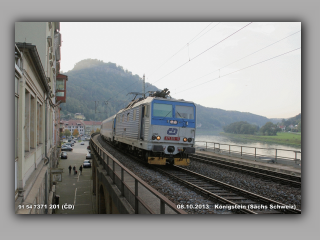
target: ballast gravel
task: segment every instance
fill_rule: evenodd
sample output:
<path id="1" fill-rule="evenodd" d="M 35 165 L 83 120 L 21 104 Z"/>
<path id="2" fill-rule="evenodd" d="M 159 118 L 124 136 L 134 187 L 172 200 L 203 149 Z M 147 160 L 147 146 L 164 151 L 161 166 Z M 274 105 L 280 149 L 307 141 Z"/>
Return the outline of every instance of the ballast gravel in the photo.
<path id="1" fill-rule="evenodd" d="M 220 203 L 207 200 L 197 193 L 183 186 L 176 183 L 166 176 L 145 166 L 142 164 L 131 159 L 110 146 L 102 140 L 100 136 L 98 138 L 100 145 L 104 148 L 120 162 L 126 167 L 159 192 L 166 197 L 175 204 L 180 206 L 183 204 L 184 206 L 209 205 L 209 209 L 182 209 L 189 214 L 233 214 L 232 212 L 226 209 L 214 209 L 212 205 Z"/>
<path id="2" fill-rule="evenodd" d="M 132 159 L 105 143 L 99 135 L 97 138 L 101 146 L 117 159 L 125 166 L 155 189 L 166 197 L 176 205 L 192 206 L 201 205 L 210 206 L 209 209 L 182 209 L 189 214 L 232 214 L 232 212 L 226 209 L 214 209 L 214 204 L 221 204 L 218 202 L 214 202 L 206 199 L 197 193 L 175 182 L 168 177 L 156 171 L 155 171 Z M 218 168 L 210 165 L 194 161 L 191 161 L 191 165 L 185 168 L 198 173 L 224 182 L 229 184 L 269 198 L 285 204 L 295 204 L 300 210 L 301 202 L 301 190 L 272 182 L 268 182 L 251 176 L 225 169 Z"/>
<path id="3" fill-rule="evenodd" d="M 301 188 L 297 188 L 284 185 L 271 181 L 265 180 L 241 173 L 230 170 L 217 167 L 212 165 L 190 160 L 192 161 L 189 166 L 185 167 L 187 169 L 217 180 L 248 191 L 287 205 L 295 205 L 297 209 L 301 209 Z"/>

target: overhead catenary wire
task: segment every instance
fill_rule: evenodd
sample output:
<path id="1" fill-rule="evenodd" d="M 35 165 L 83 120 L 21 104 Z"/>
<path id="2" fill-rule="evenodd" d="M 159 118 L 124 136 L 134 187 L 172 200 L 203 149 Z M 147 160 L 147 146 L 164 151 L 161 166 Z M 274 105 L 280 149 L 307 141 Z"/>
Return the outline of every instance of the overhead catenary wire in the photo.
<path id="1" fill-rule="evenodd" d="M 218 79 L 235 73 L 246 69 L 254 66 L 268 61 L 284 55 L 300 49 L 302 48 L 297 48 L 293 50 L 292 50 L 276 56 L 262 61 L 251 65 L 246 67 L 232 72 L 218 77 L 214 79 L 212 79 L 203 83 L 196 85 L 187 89 L 181 91 L 177 93 L 176 94 L 192 89 L 193 89 L 200 86 L 210 82 Z"/>
<path id="2" fill-rule="evenodd" d="M 153 84 L 161 80 L 171 74 L 185 65 L 191 61 L 195 59 L 211 49 L 227 39 L 243 29 L 252 23 L 251 21 L 250 23 L 239 29 L 226 37 L 217 43 L 210 47 L 204 51 L 200 53 L 188 61 L 184 63 L 167 74 L 156 81 L 151 84 Z"/>
<path id="3" fill-rule="evenodd" d="M 211 22 L 209 25 L 208 25 L 202 30 L 194 37 L 189 41 L 189 43 L 182 48 L 167 60 L 159 67 L 153 72 L 153 73 L 160 68 L 165 64 L 172 58 L 181 51 L 193 41 L 194 42 L 200 38 L 215 27 L 220 23 L 217 24 L 206 32 L 196 39 L 194 39 L 212 24 Z M 123 90 L 120 91 L 115 94 L 118 94 L 128 89 L 137 83 L 134 83 L 132 84 Z M 111 97 L 106 101 L 108 101 L 114 98 L 115 97 Z M 147 86 L 146 89 L 150 87 L 148 86 Z M 144 95 L 146 93 L 145 91 Z"/>
<path id="4" fill-rule="evenodd" d="M 225 67 L 219 68 L 221 69 L 226 67 L 239 61 L 252 55 L 271 46 L 285 39 L 289 38 L 289 37 L 298 33 L 302 31 L 301 30 L 299 31 L 298 31 L 290 35 L 275 42 L 256 51 L 248 55 L 233 62 L 229 64 L 224 66 Z"/>
<path id="5" fill-rule="evenodd" d="M 147 75 L 151 76 L 159 69 L 163 66 L 170 60 L 180 52 L 187 47 L 189 47 L 189 44 L 193 43 L 192 42 L 192 41 L 194 42 L 200 38 L 215 27 L 216 26 L 219 24 L 219 23 L 215 25 L 214 27 L 210 29 L 205 33 L 199 37 L 195 40 L 194 39 L 200 34 L 208 27 L 213 23 L 211 23 L 208 25 L 194 37 L 185 45 L 173 55 L 162 64 L 150 74 Z"/>
<path id="6" fill-rule="evenodd" d="M 258 50 L 243 57 L 220 68 L 214 71 L 215 72 L 219 70 L 219 74 L 220 74 L 220 70 L 228 66 L 246 58 L 275 44 L 301 31 L 298 31 L 288 36 Z M 216 45 L 230 37 L 234 34 L 247 26 L 252 23 L 250 23 L 245 26 L 237 31 L 230 35 L 226 38 L 222 40 L 218 43 L 212 46 L 199 54 L 191 59 L 189 60 L 192 60 L 198 57 L 206 52 L 212 48 Z M 269 60 L 274 59 L 272 58 L 249 66 L 233 72 L 228 74 L 219 76 L 218 78 L 221 78 L 234 73 L 251 67 Z M 205 33 L 196 39 L 196 37 L 200 35 L 200 33 L 210 26 L 211 22 L 210 24 L 192 39 L 184 48 L 191 42 L 194 40 L 195 41 L 207 33 Z M 181 67 L 188 63 L 190 61 L 188 61 L 165 76 L 155 82 L 151 83 L 153 84 L 157 82 L 163 78 L 167 76 Z M 136 82 L 126 88 L 117 92 L 116 94 L 120 93 L 128 89 L 132 86 L 138 83 Z M 196 87 L 200 86 L 209 82 L 218 79 L 216 78 L 208 81 L 195 86 Z M 189 90 L 191 88 L 189 88 L 178 92 L 178 93 Z M 214 72 L 210 73 L 205 75 L 201 77 L 196 79 L 197 80 Z M 116 97 L 117 96 L 112 96 L 114 97 L 110 97 L 107 101 Z M 195 80 L 192 81 L 183 85 L 185 85 L 195 81 Z M 275 58 L 280 56 L 282 55 L 277 55 L 279 56 L 273 57 Z M 149 86 L 145 87 L 149 89 Z"/>
<path id="7" fill-rule="evenodd" d="M 241 28 L 229 35 L 225 38 L 220 41 L 204 51 L 191 59 L 169 73 L 163 77 L 159 79 L 153 83 L 150 84 L 153 84 L 159 81 L 165 77 L 172 73 L 180 68 L 185 65 L 192 60 L 193 60 L 209 50 L 227 39 L 228 38 L 235 34 L 252 23 L 251 21 L 250 23 Z M 134 85 L 134 83 L 127 88 L 122 91 L 117 92 L 116 94 L 120 93 L 124 91 Z M 209 25 L 193 38 L 191 41 L 207 28 L 210 24 Z M 179 52 L 183 49 L 185 48 L 185 46 L 174 55 L 169 59 L 166 62 L 168 61 Z M 108 101 L 114 98 L 115 97 L 112 97 L 107 100 Z M 218 25 L 219 23 L 209 30 L 209 31 Z M 148 86 L 147 85 L 146 90 L 150 87 Z M 198 39 L 203 36 L 204 34 L 198 38 Z M 208 32 L 207 30 L 206 34 Z M 193 41 L 196 41 L 197 39 L 196 40 Z"/>
<path id="8" fill-rule="evenodd" d="M 115 96 L 120 93 L 128 89 L 134 85 L 138 83 L 136 82 L 133 83 L 133 84 L 126 88 L 117 92 L 116 94 L 115 92 Z M 105 101 L 109 101 L 115 97 L 111 97 L 107 100 Z"/>
<path id="9" fill-rule="evenodd" d="M 217 69 L 216 70 L 206 74 L 198 78 L 193 80 L 186 83 L 184 83 L 184 87 L 185 86 L 204 77 L 205 77 L 215 72 L 219 71 L 219 76 L 220 74 L 220 70 L 235 63 L 248 57 L 265 49 L 275 44 L 280 42 L 281 41 L 286 39 L 302 31 L 300 30 L 281 39 L 260 49 L 245 56 L 224 66 Z"/>
<path id="10" fill-rule="evenodd" d="M 214 28 L 219 24 L 221 23 L 219 21 L 216 25 L 211 28 L 206 32 L 194 40 L 192 39 L 190 42 L 189 40 L 190 45 L 191 43 L 196 41 L 206 34 Z M 208 27 L 210 25 L 209 23 Z"/>
<path id="11" fill-rule="evenodd" d="M 213 23 L 211 23 L 208 25 L 200 32 L 192 39 L 187 43 L 192 43 L 193 40 L 207 28 Z M 201 37 L 200 35 L 199 39 Z M 196 38 L 195 42 L 197 40 Z M 218 24 L 219 24 L 219 23 L 218 22 Z M 209 31 L 210 31 L 210 30 L 209 29 Z"/>

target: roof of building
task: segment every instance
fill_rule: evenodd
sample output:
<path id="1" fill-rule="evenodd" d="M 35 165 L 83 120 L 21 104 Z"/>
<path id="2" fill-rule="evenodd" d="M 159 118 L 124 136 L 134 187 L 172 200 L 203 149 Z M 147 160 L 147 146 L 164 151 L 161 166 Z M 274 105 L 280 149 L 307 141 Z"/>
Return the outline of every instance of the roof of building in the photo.
<path id="1" fill-rule="evenodd" d="M 64 80 L 68 81 L 68 76 L 63 74 L 59 73 L 56 78 L 59 79 L 66 79 Z"/>
<path id="2" fill-rule="evenodd" d="M 43 83 L 45 87 L 47 92 L 49 92 L 50 91 L 49 86 L 47 82 L 47 78 L 39 55 L 36 46 L 31 44 L 32 43 L 25 43 L 15 42 L 16 46 L 18 47 L 21 52 L 26 51 L 28 51 L 30 56 L 32 59 L 36 69 L 41 78 L 42 82 Z"/>
<path id="3" fill-rule="evenodd" d="M 101 125 L 102 122 L 100 121 L 83 121 L 85 125 Z"/>
<path id="4" fill-rule="evenodd" d="M 72 126 L 72 125 L 76 126 L 77 125 L 85 125 L 83 121 L 81 120 L 62 120 L 61 122 L 66 125 Z"/>

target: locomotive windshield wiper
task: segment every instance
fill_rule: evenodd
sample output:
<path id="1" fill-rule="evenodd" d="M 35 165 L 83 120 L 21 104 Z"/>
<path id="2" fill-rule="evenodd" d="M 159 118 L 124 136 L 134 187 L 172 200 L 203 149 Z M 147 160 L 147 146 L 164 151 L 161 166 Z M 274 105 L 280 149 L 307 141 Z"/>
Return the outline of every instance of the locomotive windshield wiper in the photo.
<path id="1" fill-rule="evenodd" d="M 185 128 L 188 124 L 186 120 L 184 120 L 185 118 L 181 116 L 179 112 L 177 111 L 175 112 L 179 114 L 179 115 L 183 120 L 183 126 L 181 127 Z"/>
<path id="2" fill-rule="evenodd" d="M 178 113 L 181 118 L 185 119 L 186 118 L 182 117 L 178 111 L 175 112 Z"/>

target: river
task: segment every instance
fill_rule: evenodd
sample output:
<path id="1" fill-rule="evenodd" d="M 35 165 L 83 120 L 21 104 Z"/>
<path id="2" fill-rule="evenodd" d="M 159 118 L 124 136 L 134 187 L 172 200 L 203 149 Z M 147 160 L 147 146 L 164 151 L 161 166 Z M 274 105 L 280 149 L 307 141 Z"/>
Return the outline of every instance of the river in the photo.
<path id="1" fill-rule="evenodd" d="M 278 157 L 293 158 L 301 159 L 301 153 L 295 153 L 295 151 L 301 152 L 301 148 L 292 146 L 278 144 L 261 142 L 243 139 L 234 139 L 229 137 L 216 134 L 209 135 L 201 134 L 197 134 L 195 139 L 196 141 L 196 146 L 206 148 L 206 142 L 212 142 L 217 144 L 214 144 L 207 143 L 207 147 L 214 148 L 214 147 L 218 148 L 219 146 L 217 143 L 220 143 L 220 148 L 220 149 L 229 150 L 229 145 L 237 145 L 240 147 L 234 146 L 230 146 L 231 150 L 237 151 L 241 151 L 241 146 L 243 146 L 243 151 L 251 154 L 255 154 L 255 147 L 256 149 L 256 153 L 259 155 L 269 156 L 274 157 L 276 152 Z"/>

